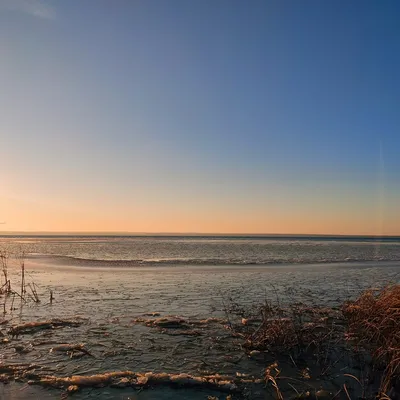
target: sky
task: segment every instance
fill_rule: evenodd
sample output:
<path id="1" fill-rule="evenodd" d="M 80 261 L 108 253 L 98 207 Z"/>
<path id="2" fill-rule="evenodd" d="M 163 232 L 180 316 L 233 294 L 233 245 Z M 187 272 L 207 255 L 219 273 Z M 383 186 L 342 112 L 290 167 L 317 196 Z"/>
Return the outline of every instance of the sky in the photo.
<path id="1" fill-rule="evenodd" d="M 239 0 L 86 0 L 0 0 L 0 223 L 0 231 L 110 232 L 285 233 L 400 235 L 400 3 L 395 0 L 376 1 L 362 0 Z"/>

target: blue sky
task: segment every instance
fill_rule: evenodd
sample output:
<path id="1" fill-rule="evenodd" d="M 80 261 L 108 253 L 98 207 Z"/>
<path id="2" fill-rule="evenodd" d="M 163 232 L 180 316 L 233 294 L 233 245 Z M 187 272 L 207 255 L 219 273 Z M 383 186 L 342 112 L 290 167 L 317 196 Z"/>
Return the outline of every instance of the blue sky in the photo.
<path id="1" fill-rule="evenodd" d="M 74 230 L 305 233 L 400 233 L 400 157 L 400 114 L 397 109 L 400 102 L 400 4 L 396 1 L 186 1 L 182 0 L 90 1 L 0 0 L 0 67 L 1 145 L 3 154 L 0 160 L 4 217 L 10 230 Z M 68 221 L 58 218 L 68 214 Z"/>

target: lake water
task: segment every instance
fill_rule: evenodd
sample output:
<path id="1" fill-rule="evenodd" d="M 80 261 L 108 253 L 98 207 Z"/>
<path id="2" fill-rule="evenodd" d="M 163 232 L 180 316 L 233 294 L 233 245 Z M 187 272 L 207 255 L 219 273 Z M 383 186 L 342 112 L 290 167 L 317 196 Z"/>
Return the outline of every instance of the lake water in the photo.
<path id="1" fill-rule="evenodd" d="M 267 299 L 283 302 L 301 301 L 316 305 L 338 306 L 343 300 L 355 297 L 364 288 L 383 285 L 388 282 L 400 282 L 400 241 L 397 237 L 380 240 L 368 238 L 276 237 L 114 237 L 72 236 L 68 237 L 1 237 L 0 247 L 14 253 L 26 252 L 26 280 L 36 283 L 41 304 L 30 303 L 21 309 L 11 310 L 9 299 L 6 306 L 5 324 L 0 326 L 4 335 L 11 325 L 22 322 L 59 318 L 81 317 L 85 320 L 81 326 L 27 334 L 1 345 L 1 363 L 33 363 L 43 373 L 65 376 L 73 374 L 92 374 L 116 370 L 151 371 L 200 375 L 218 373 L 233 376 L 238 372 L 260 377 L 268 360 L 243 356 L 239 341 L 231 336 L 222 323 L 203 325 L 199 330 L 199 336 L 174 335 L 132 322 L 156 311 L 161 316 L 175 315 L 194 321 L 211 317 L 225 318 L 224 306 L 231 298 L 245 307 Z M 106 389 L 85 390 L 73 396 L 78 399 L 205 399 L 214 392 L 165 389 L 145 390 L 139 393 L 131 389 Z M 0 387 L 0 398 L 55 398 L 60 392 L 17 384 Z M 54 346 L 66 343 L 84 343 L 93 355 L 72 359 L 64 353 L 50 351 Z M 21 273 L 16 262 L 10 262 L 9 274 L 18 287 Z M 259 399 L 264 398 L 262 387 L 254 387 L 250 398 Z M 49 304 L 50 289 L 54 294 L 54 302 Z"/>
<path id="2" fill-rule="evenodd" d="M 16 252 L 23 250 L 27 253 L 57 257 L 60 262 L 83 265 L 91 265 L 95 262 L 108 266 L 121 265 L 125 266 L 164 265 L 241 265 L 302 264 L 362 261 L 400 261 L 400 237 L 379 238 L 361 237 L 282 236 L 278 237 L 266 236 L 233 237 L 229 236 L 78 236 L 2 237 L 0 239 L 0 245 Z"/>

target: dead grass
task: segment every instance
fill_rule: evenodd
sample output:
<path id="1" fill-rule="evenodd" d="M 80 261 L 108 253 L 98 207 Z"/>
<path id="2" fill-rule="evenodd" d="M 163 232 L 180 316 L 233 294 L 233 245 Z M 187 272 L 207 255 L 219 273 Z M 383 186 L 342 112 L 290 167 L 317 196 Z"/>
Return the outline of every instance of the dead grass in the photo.
<path id="1" fill-rule="evenodd" d="M 250 325 L 246 338 L 244 346 L 249 349 L 266 350 L 279 353 L 296 351 L 303 352 L 312 349 L 312 350 L 319 349 L 336 339 L 343 333 L 343 318 L 340 312 L 334 309 L 315 307 L 308 307 L 302 303 L 294 304 L 288 307 L 273 306 L 269 303 L 260 308 L 260 316 L 258 325 Z"/>
<path id="2" fill-rule="evenodd" d="M 400 399 L 400 284 L 387 286 L 379 290 L 370 289 L 362 293 L 357 299 L 344 303 L 342 307 L 336 309 L 316 307 L 310 307 L 300 303 L 282 306 L 279 300 L 246 310 L 235 304 L 224 304 L 224 309 L 230 311 L 231 315 L 226 317 L 231 321 L 231 329 L 244 338 L 243 348 L 252 356 L 255 350 L 274 356 L 278 360 L 283 361 L 289 357 L 296 369 L 299 365 L 298 361 L 304 362 L 323 379 L 335 379 L 341 386 L 339 393 L 347 399 L 351 398 L 349 385 L 358 385 L 361 398 Z M 279 388 L 278 383 L 290 378 L 282 376 L 276 363 L 266 368 L 265 376 L 266 382 L 272 386 L 276 398 L 283 399 L 285 392 Z M 345 370 L 359 371 L 358 378 Z"/>
<path id="3" fill-rule="evenodd" d="M 400 380 L 400 284 L 387 286 L 380 290 L 367 290 L 355 301 L 346 303 L 343 307 L 343 313 L 348 322 L 348 339 L 353 343 L 367 350 L 371 353 L 376 364 L 385 368 L 381 385 L 381 394 L 387 393 L 391 390 L 400 390 Z"/>

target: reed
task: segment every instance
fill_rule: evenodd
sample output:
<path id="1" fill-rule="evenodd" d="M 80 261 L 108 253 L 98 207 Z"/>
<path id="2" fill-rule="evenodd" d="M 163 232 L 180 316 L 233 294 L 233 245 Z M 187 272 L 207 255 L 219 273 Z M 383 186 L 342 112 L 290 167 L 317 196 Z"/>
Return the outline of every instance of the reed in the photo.
<path id="1" fill-rule="evenodd" d="M 2 271 L 4 278 L 4 283 L 1 288 L 0 294 L 3 293 L 10 293 L 11 291 L 11 285 L 10 280 L 8 276 L 8 267 L 9 253 L 5 250 L 0 250 L 0 258 Z"/>
<path id="2" fill-rule="evenodd" d="M 305 362 L 321 377 L 336 379 L 340 375 L 342 380 L 350 378 L 350 382 L 342 383 L 342 388 L 337 394 L 349 399 L 353 390 L 352 385 L 358 386 L 362 398 L 375 398 L 377 389 L 379 399 L 400 399 L 400 284 L 393 284 L 377 290 L 372 289 L 362 292 L 355 300 L 346 302 L 338 309 L 310 306 L 294 302 L 284 307 L 280 301 L 267 301 L 259 306 L 242 307 L 234 303 L 223 302 L 223 310 L 231 322 L 230 327 L 238 336 L 244 339 L 242 346 L 248 355 L 259 354 L 268 354 L 286 363 L 289 358 L 297 370 L 298 364 Z M 276 362 L 265 369 L 265 382 L 272 386 L 276 398 L 280 400 L 287 397 L 287 390 L 282 390 L 278 384 L 293 378 L 282 376 Z M 349 373 L 337 373 L 341 370 L 345 371 L 354 367 L 360 373 L 358 377 Z M 304 379 L 296 383 L 304 387 Z M 376 378 L 379 386 L 371 382 Z M 287 383 L 293 390 L 298 391 L 291 384 Z M 297 394 L 306 392 L 300 388 Z M 298 374 L 306 379 L 301 370 Z"/>
<path id="3" fill-rule="evenodd" d="M 344 304 L 343 309 L 343 313 L 348 322 L 348 339 L 353 343 L 365 349 L 370 352 L 377 367 L 384 367 L 384 372 L 381 383 L 380 392 L 381 396 L 395 390 L 400 392 L 400 284 L 387 286 L 379 290 L 368 290 L 363 293 L 354 301 Z"/>

